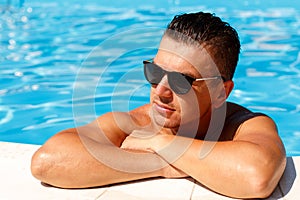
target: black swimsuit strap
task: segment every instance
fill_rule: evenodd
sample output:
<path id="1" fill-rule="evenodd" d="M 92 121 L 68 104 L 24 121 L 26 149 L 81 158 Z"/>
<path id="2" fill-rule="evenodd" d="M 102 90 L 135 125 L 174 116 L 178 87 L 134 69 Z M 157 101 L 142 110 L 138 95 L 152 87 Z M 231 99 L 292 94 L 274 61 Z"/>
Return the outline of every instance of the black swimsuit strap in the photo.
<path id="1" fill-rule="evenodd" d="M 234 109 L 229 113 L 227 113 L 226 119 L 224 125 L 223 131 L 222 131 L 227 137 L 222 139 L 221 137 L 221 140 L 232 140 L 237 130 L 241 124 L 250 119 L 259 116 L 268 116 L 262 113 L 251 112 L 251 111 L 243 107 L 236 104 L 230 103 L 229 104 L 236 106 L 234 107 L 238 107 L 238 109 Z"/>

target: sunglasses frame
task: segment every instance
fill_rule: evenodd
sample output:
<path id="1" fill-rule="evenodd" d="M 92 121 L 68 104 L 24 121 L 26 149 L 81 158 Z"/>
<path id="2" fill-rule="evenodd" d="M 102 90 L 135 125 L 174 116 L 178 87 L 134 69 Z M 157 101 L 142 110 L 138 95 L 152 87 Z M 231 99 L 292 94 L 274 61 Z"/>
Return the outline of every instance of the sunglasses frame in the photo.
<path id="1" fill-rule="evenodd" d="M 159 84 L 162 79 L 165 75 L 167 75 L 169 84 L 171 89 L 177 94 L 185 94 L 189 92 L 192 87 L 193 82 L 195 81 L 199 81 L 214 80 L 219 79 L 221 78 L 224 82 L 225 80 L 223 76 L 217 76 L 201 78 L 194 78 L 187 75 L 183 74 L 179 72 L 172 72 L 164 70 L 164 69 L 155 63 L 154 63 L 152 59 L 151 60 L 147 60 L 143 61 L 144 67 L 144 74 L 146 79 L 150 84 L 154 84 L 155 85 Z M 148 65 L 150 64 L 160 69 L 161 71 L 161 78 L 155 82 L 150 80 L 149 76 L 148 76 L 146 71 L 150 71 L 146 69 L 146 65 Z M 189 84 L 188 85 L 185 89 L 183 85 L 178 85 L 178 82 L 174 82 L 174 80 L 172 80 L 172 76 L 176 76 L 179 78 L 183 77 Z"/>

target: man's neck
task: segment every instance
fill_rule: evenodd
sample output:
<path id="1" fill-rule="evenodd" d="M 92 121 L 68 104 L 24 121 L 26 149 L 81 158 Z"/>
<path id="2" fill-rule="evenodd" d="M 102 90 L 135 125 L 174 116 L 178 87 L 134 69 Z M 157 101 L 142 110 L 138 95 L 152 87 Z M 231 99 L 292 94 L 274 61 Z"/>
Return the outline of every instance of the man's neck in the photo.
<path id="1" fill-rule="evenodd" d="M 210 110 L 205 113 L 202 114 L 200 120 L 198 117 L 198 119 L 182 125 L 176 129 L 172 130 L 172 131 L 174 135 L 176 134 L 181 136 L 193 138 L 203 140 L 218 140 L 222 131 L 223 127 L 226 117 L 226 102 L 224 105 L 219 108 L 212 111 Z"/>

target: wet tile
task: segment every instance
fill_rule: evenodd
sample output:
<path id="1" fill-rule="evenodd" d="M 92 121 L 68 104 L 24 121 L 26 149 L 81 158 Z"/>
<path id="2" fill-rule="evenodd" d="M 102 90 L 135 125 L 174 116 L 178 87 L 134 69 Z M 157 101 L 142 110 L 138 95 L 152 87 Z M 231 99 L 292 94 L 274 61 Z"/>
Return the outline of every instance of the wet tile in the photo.
<path id="1" fill-rule="evenodd" d="M 196 182 L 195 185 L 192 196 L 191 197 L 192 200 L 203 200 L 201 199 L 210 200 L 229 200 L 233 199 L 216 193 L 204 187 L 200 184 Z"/>
<path id="2" fill-rule="evenodd" d="M 35 200 L 45 199 L 49 200 L 54 199 L 70 199 L 74 200 L 91 199 L 96 199 L 107 189 L 103 188 L 90 189 L 76 190 L 69 190 L 43 186 L 42 184 L 31 175 L 30 168 L 31 157 L 35 151 L 39 148 L 39 146 L 33 145 L 26 145 L 14 143 L 6 143 L 0 142 L 0 149 L 1 153 L 0 158 L 1 167 L 0 174 L 1 179 L 0 190 L 0 199 L 10 200 L 21 199 L 28 199 Z"/>
<path id="3" fill-rule="evenodd" d="M 139 181 L 131 182 L 133 183 L 122 184 L 110 187 L 102 196 L 100 196 L 99 200 L 109 199 L 142 200 L 157 200 L 161 199 L 168 200 L 182 200 L 186 199 L 186 200 L 190 199 L 194 185 L 193 179 L 171 179 L 157 178 L 155 179 L 150 179 Z"/>
<path id="4" fill-rule="evenodd" d="M 300 189 L 299 191 L 300 185 L 300 179 L 299 175 L 300 169 L 300 157 L 289 157 L 287 160 L 287 164 L 286 169 L 281 179 L 279 184 L 282 191 L 283 197 L 286 200 L 292 200 L 299 199 L 300 195 Z"/>
<path id="5" fill-rule="evenodd" d="M 270 197 L 263 199 L 266 200 L 279 200 L 283 199 L 282 196 L 282 191 L 280 187 L 280 185 L 277 185 L 275 189 L 271 195 L 270 196 Z"/>
<path id="6" fill-rule="evenodd" d="M 0 142 L 0 160 L 1 166 L 0 175 L 1 179 L 0 190 L 0 199 L 10 200 L 21 199 L 30 199 L 34 200 L 45 199 L 57 199 L 86 200 L 93 199 L 102 200 L 106 199 L 143 200 L 153 200 L 158 199 L 171 200 L 198 199 L 215 200 L 232 199 L 227 197 L 217 194 L 203 187 L 192 179 L 169 179 L 157 178 L 138 181 L 101 188 L 85 189 L 77 189 L 69 190 L 43 186 L 39 181 L 31 176 L 30 169 L 31 156 L 40 146 L 12 143 Z M 300 188 L 300 179 L 296 172 L 300 170 L 300 157 L 288 158 L 287 168 L 278 186 L 268 200 L 279 199 L 292 200 L 297 199 L 300 195 L 298 188 Z"/>

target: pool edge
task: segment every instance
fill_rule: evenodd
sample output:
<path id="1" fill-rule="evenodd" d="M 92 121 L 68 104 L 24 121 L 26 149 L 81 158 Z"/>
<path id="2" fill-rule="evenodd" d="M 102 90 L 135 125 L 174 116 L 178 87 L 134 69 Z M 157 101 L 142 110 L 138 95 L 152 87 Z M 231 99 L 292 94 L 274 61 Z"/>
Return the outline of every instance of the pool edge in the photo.
<path id="1" fill-rule="evenodd" d="M 204 188 L 191 179 L 161 179 L 159 178 L 122 184 L 113 186 L 89 189 L 73 190 L 61 189 L 50 187 L 45 187 L 30 174 L 30 165 L 32 154 L 41 146 L 39 145 L 5 142 L 0 142 L 0 148 L 1 152 L 0 159 L 2 165 L 0 173 L 1 177 L 1 188 L 0 199 L 28 199 L 58 199 L 108 199 L 122 197 L 122 199 L 149 199 L 153 198 L 184 199 L 232 199 L 217 194 Z M 300 192 L 295 189 L 300 187 L 300 179 L 297 175 L 300 171 L 300 156 L 296 156 L 287 158 L 287 168 L 276 189 L 268 199 L 296 199 L 300 194 Z M 149 190 L 153 192 L 149 195 Z M 179 187 L 176 189 L 173 187 Z"/>

